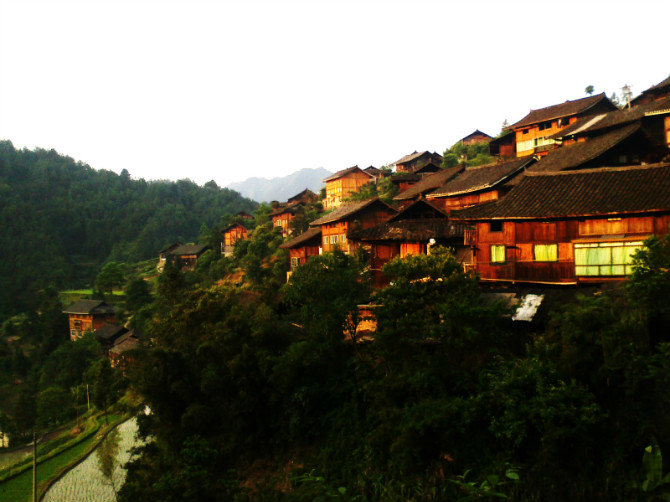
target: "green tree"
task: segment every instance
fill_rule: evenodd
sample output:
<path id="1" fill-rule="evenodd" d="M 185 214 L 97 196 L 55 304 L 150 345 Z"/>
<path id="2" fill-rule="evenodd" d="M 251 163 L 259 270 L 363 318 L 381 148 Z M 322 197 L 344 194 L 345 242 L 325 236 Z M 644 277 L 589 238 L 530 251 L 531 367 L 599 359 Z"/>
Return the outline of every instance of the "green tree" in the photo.
<path id="1" fill-rule="evenodd" d="M 594 86 L 592 85 L 588 85 L 585 89 L 585 93 L 589 95 L 590 96 L 593 94 L 594 90 Z"/>
<path id="2" fill-rule="evenodd" d="M 52 426 L 57 424 L 68 418 L 72 415 L 70 404 L 71 399 L 69 393 L 62 388 L 57 386 L 50 386 L 40 392 L 37 397 L 37 421 L 40 428 L 46 430 Z"/>
<path id="3" fill-rule="evenodd" d="M 133 314 L 137 313 L 144 307 L 150 304 L 153 300 L 153 298 L 147 281 L 141 277 L 134 277 L 128 281 L 125 290 L 126 306 L 127 310 Z"/>
<path id="4" fill-rule="evenodd" d="M 118 497 L 118 491 L 117 484 L 115 480 L 115 473 L 118 463 L 117 459 L 120 449 L 120 440 L 118 428 L 115 428 L 109 432 L 105 438 L 101 443 L 96 450 L 96 459 L 100 470 L 107 484 L 112 487 L 116 497 Z"/>
<path id="5" fill-rule="evenodd" d="M 118 373 L 112 368 L 108 359 L 102 358 L 97 361 L 91 366 L 87 372 L 87 379 L 93 382 L 93 386 L 91 394 L 92 400 L 96 407 L 104 412 L 105 418 L 105 422 L 108 423 L 108 412 L 109 406 L 115 402 L 120 397 L 121 385 Z"/>
<path id="6" fill-rule="evenodd" d="M 124 274 L 121 266 L 116 262 L 110 262 L 105 264 L 99 274 L 97 275 L 95 283 L 97 289 L 102 292 L 112 294 L 115 287 L 120 287 L 124 282 Z"/>

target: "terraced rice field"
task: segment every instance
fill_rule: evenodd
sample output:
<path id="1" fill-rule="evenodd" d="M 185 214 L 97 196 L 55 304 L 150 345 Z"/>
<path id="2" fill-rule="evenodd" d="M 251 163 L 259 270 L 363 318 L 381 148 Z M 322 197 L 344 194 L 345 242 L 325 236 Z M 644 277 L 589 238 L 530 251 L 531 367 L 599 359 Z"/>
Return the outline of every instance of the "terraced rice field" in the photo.
<path id="1" fill-rule="evenodd" d="M 114 490 L 109 481 L 100 470 L 98 456 L 95 450 L 83 461 L 57 481 L 46 493 L 42 500 L 44 502 L 114 502 L 116 499 Z M 117 489 L 122 485 L 127 472 L 122 467 L 130 458 L 130 449 L 139 444 L 136 438 L 137 426 L 136 420 L 133 418 L 118 426 L 119 436 L 119 452 L 116 458 L 113 474 L 114 484 Z"/>

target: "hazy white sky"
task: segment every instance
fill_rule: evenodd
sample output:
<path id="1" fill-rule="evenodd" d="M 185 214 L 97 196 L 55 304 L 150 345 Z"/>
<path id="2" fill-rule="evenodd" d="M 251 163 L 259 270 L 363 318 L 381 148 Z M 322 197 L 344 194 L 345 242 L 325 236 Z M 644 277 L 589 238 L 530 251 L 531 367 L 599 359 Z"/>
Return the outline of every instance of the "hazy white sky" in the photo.
<path id="1" fill-rule="evenodd" d="M 635 95 L 670 75 L 670 0 L 604 1 L 441 1 L 407 0 L 310 1 L 102 0 L 60 1 L 0 0 L 0 139 L 10 139 L 16 147 L 51 148 L 99 169 L 128 170 L 135 179 L 190 179 L 201 184 L 213 179 L 221 186 L 253 176 L 278 177 L 303 168 L 323 167 L 333 172 L 356 164 L 382 166 L 416 150 L 442 151 L 477 128 L 495 136 L 504 120 L 516 122 L 531 110 L 585 96 L 584 88 L 590 84 L 609 95 L 629 83 Z"/>

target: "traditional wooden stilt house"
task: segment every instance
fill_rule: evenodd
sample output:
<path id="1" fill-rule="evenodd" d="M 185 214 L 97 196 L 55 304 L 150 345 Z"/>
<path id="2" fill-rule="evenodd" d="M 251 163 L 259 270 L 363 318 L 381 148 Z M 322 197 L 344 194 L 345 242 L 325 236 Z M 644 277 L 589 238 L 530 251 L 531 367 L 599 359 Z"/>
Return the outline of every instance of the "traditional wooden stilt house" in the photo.
<path id="1" fill-rule="evenodd" d="M 668 78 L 644 91 L 641 94 L 631 101 L 631 106 L 635 107 L 635 106 L 647 104 L 656 100 L 670 96 L 670 75 Z"/>
<path id="2" fill-rule="evenodd" d="M 604 137 L 622 137 L 619 141 L 623 144 L 613 151 L 611 166 L 617 163 L 628 164 L 647 162 L 651 163 L 659 161 L 663 156 L 668 154 L 668 148 L 670 144 L 670 96 L 664 96 L 652 101 L 629 108 L 614 111 L 578 120 L 550 138 L 565 147 L 575 143 L 592 141 Z"/>
<path id="3" fill-rule="evenodd" d="M 442 169 L 432 174 L 427 175 L 405 190 L 394 197 L 394 200 L 404 206 L 408 205 L 443 185 L 466 168 L 462 165 L 458 165 L 450 168 Z"/>
<path id="4" fill-rule="evenodd" d="M 290 259 L 290 270 L 288 273 L 287 279 L 294 270 L 298 267 L 305 264 L 311 257 L 319 255 L 321 246 L 321 229 L 319 226 L 310 228 L 305 232 L 280 245 L 280 248 L 288 250 Z"/>
<path id="5" fill-rule="evenodd" d="M 439 187 L 425 195 L 426 199 L 447 212 L 501 198 L 508 192 L 512 185 L 511 181 L 536 161 L 534 157 L 525 157 L 476 167 L 468 167 Z"/>
<path id="6" fill-rule="evenodd" d="M 323 209 L 327 210 L 338 207 L 343 204 L 343 200 L 347 198 L 351 193 L 359 191 L 362 186 L 375 180 L 374 175 L 361 169 L 357 166 L 342 170 L 323 180 L 326 184 L 325 188 L 326 196 L 323 202 Z"/>
<path id="7" fill-rule="evenodd" d="M 467 146 L 477 143 L 487 142 L 493 139 L 492 137 L 485 133 L 477 129 L 472 133 L 466 136 L 459 141 L 462 145 Z"/>
<path id="8" fill-rule="evenodd" d="M 446 212 L 425 200 L 418 200 L 383 223 L 369 228 L 350 231 L 348 235 L 349 241 L 356 247 L 360 247 L 366 250 L 370 257 L 370 264 L 373 275 L 373 283 L 377 288 L 386 285 L 388 281 L 381 272 L 383 265 L 395 257 L 403 258 L 409 255 L 429 253 L 431 247 L 435 245 L 442 245 L 451 247 L 459 250 L 463 249 L 463 226 L 449 221 Z"/>
<path id="9" fill-rule="evenodd" d="M 618 109 L 603 93 L 598 95 L 571 101 L 531 111 L 524 118 L 508 127 L 515 132 L 516 155 L 520 157 L 535 154 L 542 156 L 553 147 L 556 140 L 549 138 L 557 133 L 582 117 L 591 117 Z"/>
<path id="10" fill-rule="evenodd" d="M 322 237 L 321 252 L 328 252 L 336 249 L 340 249 L 348 254 L 356 249 L 348 240 L 348 235 L 350 231 L 373 227 L 387 220 L 398 211 L 376 197 L 362 201 L 347 203 L 328 214 L 314 221 L 309 226 L 321 228 Z"/>
<path id="11" fill-rule="evenodd" d="M 174 260 L 180 266 L 183 271 L 194 271 L 197 261 L 204 252 L 211 248 L 207 245 L 189 244 L 185 245 L 181 245 L 173 249 L 168 253 L 167 258 L 169 260 Z"/>
<path id="12" fill-rule="evenodd" d="M 475 255 L 471 265 L 484 281 L 493 281 L 568 284 L 621 280 L 631 273 L 632 256 L 649 236 L 662 236 L 670 232 L 670 163 L 656 165 L 593 169 L 565 172 L 527 172 L 519 184 L 502 200 L 452 212 L 451 218 L 473 226 L 473 230 L 466 233 L 465 244 L 472 246 Z"/>
<path id="13" fill-rule="evenodd" d="M 277 228 L 281 228 L 283 238 L 289 236 L 291 232 L 290 225 L 296 214 L 304 205 L 304 203 L 299 201 L 295 201 L 279 207 L 269 214 L 273 223 L 273 227 Z"/>
<path id="14" fill-rule="evenodd" d="M 222 229 L 222 233 L 221 252 L 224 256 L 229 257 L 233 255 L 235 243 L 240 240 L 244 240 L 248 238 L 248 229 L 240 223 L 236 222 Z"/>
<path id="15" fill-rule="evenodd" d="M 63 313 L 68 314 L 69 320 L 70 339 L 74 341 L 80 338 L 88 331 L 94 332 L 102 327 L 107 323 L 115 323 L 116 307 L 103 301 L 97 300 L 79 300 L 65 309 Z"/>
<path id="16" fill-rule="evenodd" d="M 420 152 L 416 152 L 405 156 L 393 163 L 395 166 L 397 173 L 404 172 L 412 173 L 426 164 L 431 163 L 440 166 L 442 162 L 442 156 L 435 152 L 424 151 Z"/>

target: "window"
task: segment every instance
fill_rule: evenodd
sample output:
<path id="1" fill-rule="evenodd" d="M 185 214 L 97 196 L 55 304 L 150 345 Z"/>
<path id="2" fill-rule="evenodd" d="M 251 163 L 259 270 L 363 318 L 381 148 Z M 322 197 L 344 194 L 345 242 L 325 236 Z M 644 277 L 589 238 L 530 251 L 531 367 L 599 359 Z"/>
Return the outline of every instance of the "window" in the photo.
<path id="1" fill-rule="evenodd" d="M 340 237 L 340 239 L 342 243 L 346 243 L 346 234 L 341 234 Z"/>
<path id="2" fill-rule="evenodd" d="M 553 262 L 558 261 L 558 248 L 557 244 L 539 244 L 533 246 L 534 256 L 535 261 L 549 262 Z"/>
<path id="3" fill-rule="evenodd" d="M 490 245 L 490 263 L 505 263 L 505 245 Z"/>
<path id="4" fill-rule="evenodd" d="M 643 247 L 642 241 L 635 241 L 633 242 L 611 242 L 589 243 L 574 243 L 575 273 L 578 276 L 609 276 L 630 275 L 632 272 L 632 257 L 635 252 Z"/>
<path id="5" fill-rule="evenodd" d="M 328 236 L 324 236 L 323 238 L 323 242 L 324 246 L 328 244 Z"/>
<path id="6" fill-rule="evenodd" d="M 503 222 L 501 221 L 493 221 L 495 222 L 490 222 L 490 232 L 502 232 L 503 230 Z"/>
<path id="7" fill-rule="evenodd" d="M 336 244 L 338 241 L 338 235 L 331 235 L 330 238 L 330 243 L 332 244 Z"/>
<path id="8" fill-rule="evenodd" d="M 300 258 L 298 257 L 292 257 L 291 260 L 291 269 L 294 269 L 300 266 Z"/>

